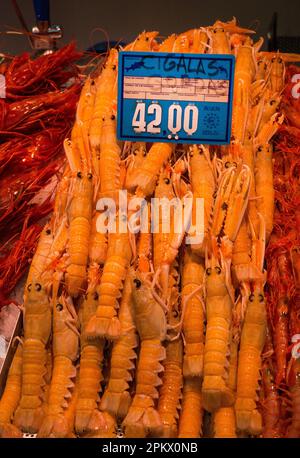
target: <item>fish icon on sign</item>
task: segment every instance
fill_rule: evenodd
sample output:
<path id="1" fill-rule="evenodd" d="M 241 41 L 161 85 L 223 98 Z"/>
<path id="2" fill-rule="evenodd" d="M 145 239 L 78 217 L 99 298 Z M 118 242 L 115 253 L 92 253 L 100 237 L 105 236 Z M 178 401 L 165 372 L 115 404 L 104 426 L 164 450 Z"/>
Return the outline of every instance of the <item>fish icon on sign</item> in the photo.
<path id="1" fill-rule="evenodd" d="M 131 71 L 142 68 L 145 69 L 149 70 L 153 70 L 154 69 L 153 65 L 152 67 L 148 66 L 145 65 L 144 58 L 140 58 L 142 59 L 139 61 L 134 62 L 131 66 L 127 67 L 126 66 L 126 71 Z"/>

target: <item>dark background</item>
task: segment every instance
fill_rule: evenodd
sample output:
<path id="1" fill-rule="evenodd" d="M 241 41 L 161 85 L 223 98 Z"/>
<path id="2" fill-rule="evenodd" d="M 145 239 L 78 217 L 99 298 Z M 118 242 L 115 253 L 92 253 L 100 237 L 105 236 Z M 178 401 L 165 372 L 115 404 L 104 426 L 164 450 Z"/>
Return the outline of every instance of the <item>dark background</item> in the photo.
<path id="1" fill-rule="evenodd" d="M 159 30 L 164 37 L 172 32 L 181 32 L 190 28 L 212 24 L 218 18 L 229 21 L 235 15 L 242 26 L 254 28 L 259 35 L 266 37 L 274 10 L 278 12 L 278 34 L 283 35 L 300 35 L 300 0 L 205 0 L 131 0 L 127 1 L 115 0 L 51 0 L 51 23 L 61 25 L 64 30 L 63 42 L 69 42 L 72 38 L 77 40 L 80 47 L 85 49 L 94 43 L 105 40 L 105 35 L 98 28 L 104 29 L 111 40 L 130 40 L 142 30 Z M 21 28 L 10 0 L 0 0 L 0 52 L 19 53 L 30 48 L 28 40 L 20 35 L 8 35 L 4 32 L 10 30 L 20 30 Z M 32 0 L 17 0 L 30 30 L 35 23 Z"/>

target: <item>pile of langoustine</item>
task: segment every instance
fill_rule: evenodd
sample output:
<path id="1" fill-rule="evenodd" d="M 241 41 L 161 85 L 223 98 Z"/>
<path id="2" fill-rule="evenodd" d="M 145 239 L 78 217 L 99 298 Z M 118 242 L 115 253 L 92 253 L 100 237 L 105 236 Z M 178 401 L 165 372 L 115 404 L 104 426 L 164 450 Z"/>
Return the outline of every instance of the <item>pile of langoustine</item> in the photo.
<path id="1" fill-rule="evenodd" d="M 238 27 L 235 20 L 227 23 L 217 21 L 213 26 L 171 35 L 159 44 L 156 32 L 144 32 L 124 49 L 131 51 L 152 51 L 236 54 L 231 142 L 229 146 L 177 145 L 166 143 L 119 143 L 116 136 L 117 50 L 112 48 L 100 74 L 88 77 L 82 90 L 71 138 L 63 142 L 69 165 L 58 187 L 53 215 L 41 234 L 24 289 L 24 335 L 16 350 L 0 405 L 0 430 L 2 436 L 19 436 L 23 432 L 37 433 L 38 437 L 115 437 L 120 427 L 125 437 L 239 437 L 264 435 L 270 406 L 262 399 L 261 370 L 266 357 L 267 311 L 264 289 L 266 278 L 264 267 L 265 245 L 272 233 L 274 205 L 272 138 L 285 118 L 279 110 L 284 81 L 285 65 L 281 54 L 272 55 L 260 52 L 262 41 L 252 42 L 252 31 Z M 172 225 L 170 232 L 142 232 L 135 234 L 118 229 L 108 234 L 97 231 L 97 222 L 102 212 L 95 206 L 99 198 L 117 199 L 120 189 L 127 189 L 130 200 L 140 196 L 150 203 L 150 197 L 204 198 L 205 232 L 203 242 L 185 245 L 186 227 L 178 234 Z M 117 211 L 116 222 L 123 218 Z M 164 222 L 160 214 L 159 228 Z"/>
<path id="2" fill-rule="evenodd" d="M 10 301 L 8 297 L 28 267 L 28 260 L 34 252 L 38 237 L 42 229 L 39 220 L 49 214 L 53 208 L 53 200 L 52 195 L 55 190 L 57 179 L 54 178 L 60 175 L 64 162 L 63 143 L 73 124 L 81 86 L 75 62 L 83 55 L 74 48 L 76 44 L 72 43 L 55 52 L 32 59 L 27 53 L 12 58 L 8 56 L 1 66 L 1 73 L 5 78 L 5 97 L 0 100 L 0 177 L 1 181 L 0 206 L 0 308 Z"/>

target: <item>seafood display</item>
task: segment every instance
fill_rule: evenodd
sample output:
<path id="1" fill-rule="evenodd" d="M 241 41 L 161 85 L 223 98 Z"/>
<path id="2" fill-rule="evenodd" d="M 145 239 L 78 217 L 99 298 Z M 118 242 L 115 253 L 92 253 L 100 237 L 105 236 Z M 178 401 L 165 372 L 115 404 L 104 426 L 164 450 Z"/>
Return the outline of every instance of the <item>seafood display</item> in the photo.
<path id="1" fill-rule="evenodd" d="M 254 31 L 238 26 L 234 19 L 159 39 L 159 32 L 143 32 L 123 49 L 131 51 L 231 54 L 235 56 L 235 66 L 231 139 L 228 145 L 120 142 L 117 137 L 117 109 L 118 49 L 110 49 L 106 58 L 85 80 L 77 105 L 75 120 L 71 130 L 61 128 L 59 117 L 51 117 L 58 107 L 72 111 L 79 89 L 77 82 L 63 91 L 56 89 L 69 78 L 69 73 L 53 71 L 58 59 L 53 56 L 44 69 L 43 90 L 53 89 L 48 96 L 32 96 L 44 64 L 43 57 L 36 69 L 24 71 L 21 86 L 16 83 L 21 66 L 26 64 L 26 56 L 11 67 L 8 84 L 9 107 L 3 106 L 1 133 L 16 153 L 0 161 L 0 168 L 19 168 L 20 142 L 26 129 L 32 129 L 31 143 L 37 138 L 36 125 L 46 122 L 56 145 L 64 138 L 65 166 L 58 160 L 53 146 L 53 162 L 61 173 L 54 198 L 53 211 L 40 234 L 24 286 L 23 333 L 17 340 L 16 349 L 0 404 L 0 437 L 22 437 L 23 432 L 49 438 L 94 437 L 133 437 L 184 438 L 215 437 L 300 437 L 300 308 L 299 237 L 300 97 L 293 97 L 300 69 L 286 63 L 300 61 L 300 56 L 260 51 L 264 40 L 254 38 Z M 11 255 L 27 262 L 39 230 L 31 214 L 25 221 L 20 240 Z M 202 239 L 190 244 L 196 228 L 187 223 L 195 218 L 194 208 L 187 206 L 188 199 L 195 203 L 198 198 L 204 199 L 204 231 Z M 188 216 L 178 231 L 175 201 L 180 202 Z M 160 207 L 154 231 L 152 225 L 154 216 L 153 197 L 167 203 L 168 211 Z M 15 104 L 27 103 L 29 118 L 19 117 Z M 8 213 L 0 222 L 0 233 L 8 223 L 22 225 Z M 47 154 L 40 139 L 38 162 Z M 1 280 L 9 270 L 0 264 Z M 125 208 L 120 196 L 125 190 L 127 197 Z M 144 230 L 132 230 L 144 221 Z M 64 63 L 66 48 L 59 58 Z M 36 176 L 34 165 L 28 172 Z"/>

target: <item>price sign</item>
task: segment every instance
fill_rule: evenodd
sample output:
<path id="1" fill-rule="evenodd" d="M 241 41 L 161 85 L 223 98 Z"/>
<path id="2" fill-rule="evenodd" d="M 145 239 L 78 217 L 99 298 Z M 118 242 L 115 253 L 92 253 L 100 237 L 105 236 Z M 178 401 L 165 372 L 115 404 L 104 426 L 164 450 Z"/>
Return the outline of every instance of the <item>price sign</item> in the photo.
<path id="1" fill-rule="evenodd" d="M 234 66 L 234 57 L 230 55 L 159 53 L 142 52 L 119 52 L 118 87 L 118 136 L 120 140 L 155 142 L 197 143 L 216 144 L 228 144 L 230 140 Z"/>

